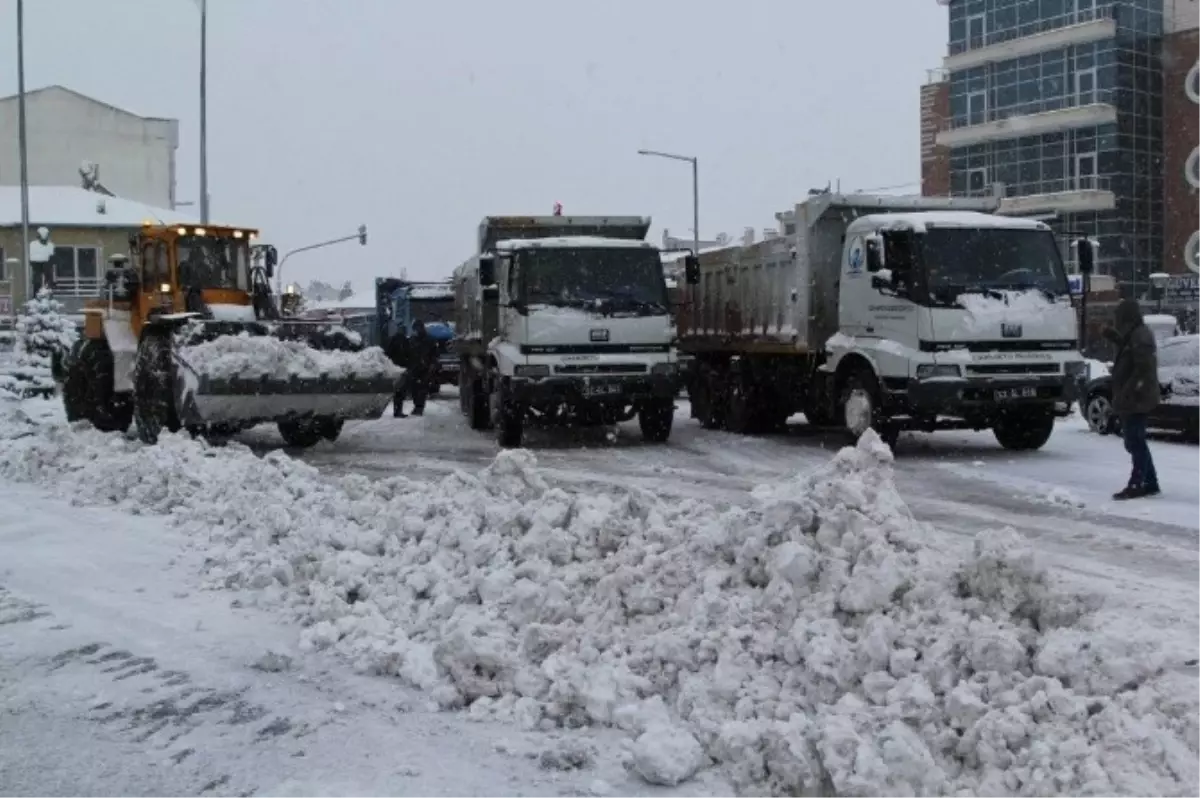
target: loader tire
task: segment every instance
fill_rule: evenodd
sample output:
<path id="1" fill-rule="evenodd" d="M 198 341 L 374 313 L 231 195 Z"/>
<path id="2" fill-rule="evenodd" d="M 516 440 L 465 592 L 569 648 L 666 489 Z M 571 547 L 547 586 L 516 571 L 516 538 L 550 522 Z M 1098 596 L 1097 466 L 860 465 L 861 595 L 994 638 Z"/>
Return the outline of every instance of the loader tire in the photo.
<path id="1" fill-rule="evenodd" d="M 155 331 L 143 336 L 139 344 L 134 369 L 134 387 L 133 414 L 139 439 L 149 445 L 156 444 L 162 431 L 177 432 L 181 426 L 174 398 L 174 365 L 170 341 L 166 335 Z"/>
<path id="2" fill-rule="evenodd" d="M 322 417 L 318 419 L 318 428 L 322 438 L 331 442 L 336 441 L 342 431 L 344 424 L 344 420 L 330 417 Z"/>
<path id="3" fill-rule="evenodd" d="M 78 413 L 77 418 L 89 420 L 97 430 L 104 432 L 125 432 L 132 422 L 133 409 L 128 396 L 114 392 L 114 367 L 112 353 L 105 341 L 88 339 L 82 342 L 71 361 L 64 390 L 64 406 L 70 421 L 73 411 Z"/>
<path id="4" fill-rule="evenodd" d="M 310 448 L 323 439 L 321 420 L 308 418 L 278 422 L 278 430 L 286 445 L 290 448 Z"/>

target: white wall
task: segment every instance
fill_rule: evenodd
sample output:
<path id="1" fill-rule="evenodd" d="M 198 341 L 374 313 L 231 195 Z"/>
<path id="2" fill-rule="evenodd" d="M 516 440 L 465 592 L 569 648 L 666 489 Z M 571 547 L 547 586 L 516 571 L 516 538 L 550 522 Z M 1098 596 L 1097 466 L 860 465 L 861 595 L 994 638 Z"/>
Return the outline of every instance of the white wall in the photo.
<path id="1" fill-rule="evenodd" d="M 1164 0 L 1164 33 L 1170 33 L 1185 30 L 1196 29 L 1200 24 L 1200 4 L 1195 0 Z"/>
<path id="2" fill-rule="evenodd" d="M 81 185 L 79 169 L 84 160 L 98 164 L 100 182 L 117 196 L 161 208 L 173 208 L 175 200 L 176 151 L 178 146 L 178 124 L 176 120 L 143 118 L 58 87 L 26 93 L 29 180 L 32 185 Z M 16 96 L 0 100 L 0 185 L 19 185 L 18 103 Z"/>

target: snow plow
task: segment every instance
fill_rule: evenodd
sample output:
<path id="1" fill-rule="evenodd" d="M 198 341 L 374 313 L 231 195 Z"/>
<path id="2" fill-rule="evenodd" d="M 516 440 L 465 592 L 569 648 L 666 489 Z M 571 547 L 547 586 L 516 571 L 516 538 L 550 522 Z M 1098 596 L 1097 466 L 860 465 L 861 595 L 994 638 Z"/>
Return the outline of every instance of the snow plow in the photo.
<path id="1" fill-rule="evenodd" d="M 379 418 L 403 375 L 377 347 L 364 348 L 361 336 L 339 325 L 282 318 L 269 288 L 277 258 L 273 247 L 252 244 L 258 233 L 247 228 L 147 225 L 130 237 L 130 256 L 114 255 L 105 274 L 104 297 L 86 303 L 84 333 L 67 358 L 63 395 L 68 420 L 87 420 L 103 431 L 125 431 L 134 423 L 140 440 L 155 444 L 161 432 L 183 430 L 221 440 L 260 423 L 276 423 L 287 446 L 306 447 L 338 437 L 345 420 Z"/>

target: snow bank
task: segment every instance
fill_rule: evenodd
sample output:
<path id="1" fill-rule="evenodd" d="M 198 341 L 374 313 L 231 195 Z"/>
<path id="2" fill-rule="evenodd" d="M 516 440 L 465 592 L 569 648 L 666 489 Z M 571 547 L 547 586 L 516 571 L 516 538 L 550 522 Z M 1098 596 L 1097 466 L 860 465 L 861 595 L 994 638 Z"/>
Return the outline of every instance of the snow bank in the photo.
<path id="1" fill-rule="evenodd" d="M 301 341 L 284 340 L 270 336 L 252 336 L 242 333 L 236 336 L 224 336 L 208 342 L 179 348 L 177 358 L 198 375 L 216 379 L 242 378 L 257 379 L 264 377 L 283 380 L 293 377 L 312 379 L 324 377 L 331 379 L 389 377 L 399 378 L 404 371 L 393 364 L 379 347 L 371 347 L 355 352 L 314 349 Z"/>
<path id="2" fill-rule="evenodd" d="M 1095 628 L 1086 598 L 1057 592 L 1032 550 L 1011 530 L 980 536 L 969 559 L 954 563 L 926 544 L 926 529 L 914 522 L 894 487 L 890 453 L 872 433 L 811 474 L 756 492 L 753 507 L 721 510 L 703 502 L 665 501 L 635 489 L 617 496 L 572 493 L 546 484 L 530 452 L 505 452 L 479 474 L 458 473 L 438 482 L 327 476 L 278 452 L 258 458 L 239 444 L 215 450 L 181 436 L 164 436 L 157 448 L 83 428 L 43 425 L 9 406 L 0 419 L 0 475 L 137 512 L 166 513 L 205 546 L 211 583 L 286 612 L 303 624 L 302 648 L 336 650 L 365 672 L 391 675 L 424 689 L 443 706 L 506 717 L 529 728 L 610 724 L 630 732 L 629 767 L 651 782 L 674 785 L 714 762 L 727 769 L 741 792 L 787 794 L 1198 794 L 1197 681 L 1174 670 L 1153 644 L 1126 628 Z"/>

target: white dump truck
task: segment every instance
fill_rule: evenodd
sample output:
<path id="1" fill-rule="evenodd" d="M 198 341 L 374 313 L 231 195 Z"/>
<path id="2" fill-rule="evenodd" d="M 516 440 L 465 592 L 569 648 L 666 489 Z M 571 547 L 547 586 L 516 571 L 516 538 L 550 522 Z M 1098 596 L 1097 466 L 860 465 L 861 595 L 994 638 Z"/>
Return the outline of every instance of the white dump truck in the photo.
<path id="1" fill-rule="evenodd" d="M 696 358 L 686 376 L 693 416 L 705 426 L 746 433 L 781 427 L 791 414 L 803 412 L 812 424 L 842 426 L 855 438 L 873 427 L 891 444 L 902 430 L 991 429 L 1005 449 L 1035 450 L 1049 439 L 1056 417 L 1068 414 L 1086 369 L 1079 350 L 1077 319 L 1055 233 L 1040 221 L 994 215 L 995 200 L 822 194 L 794 206 L 795 233 L 687 259 L 684 308 L 679 317 L 679 350 Z"/>
<path id="2" fill-rule="evenodd" d="M 487 217 L 479 227 L 478 253 L 455 270 L 456 342 L 460 360 L 459 382 L 461 407 L 474 429 L 495 429 L 502 447 L 520 447 L 526 423 L 589 426 L 612 424 L 638 417 L 644 439 L 664 443 L 671 433 L 678 379 L 673 327 L 659 249 L 644 240 L 651 220 L 640 217 L 554 217 Z"/>

